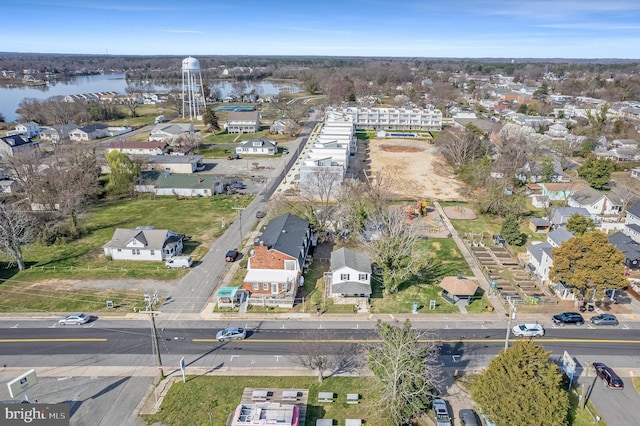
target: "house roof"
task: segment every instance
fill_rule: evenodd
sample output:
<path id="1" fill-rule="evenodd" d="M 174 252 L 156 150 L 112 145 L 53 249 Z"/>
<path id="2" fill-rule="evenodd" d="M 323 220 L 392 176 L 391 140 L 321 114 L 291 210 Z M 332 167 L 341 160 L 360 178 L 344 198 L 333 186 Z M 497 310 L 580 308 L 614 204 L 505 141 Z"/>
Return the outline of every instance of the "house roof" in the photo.
<path id="1" fill-rule="evenodd" d="M 1 140 L 7 145 L 11 147 L 16 147 L 33 143 L 29 138 L 21 134 L 20 134 L 15 135 L 2 137 L 0 139 Z"/>
<path id="2" fill-rule="evenodd" d="M 332 294 L 360 294 L 371 295 L 371 287 L 370 283 L 357 282 L 351 281 L 347 281 L 343 282 L 332 284 L 331 289 Z"/>
<path id="3" fill-rule="evenodd" d="M 547 239 L 553 241 L 558 247 L 564 242 L 574 237 L 574 234 L 566 229 L 566 227 L 560 227 L 550 232 L 547 236 Z"/>
<path id="4" fill-rule="evenodd" d="M 330 261 L 332 270 L 336 270 L 345 267 L 349 267 L 357 271 L 371 274 L 371 263 L 369 255 L 363 252 L 358 252 L 345 248 L 341 248 L 332 252 Z"/>
<path id="5" fill-rule="evenodd" d="M 259 121 L 259 111 L 239 112 L 235 112 L 233 111 L 228 113 L 228 117 L 227 122 L 236 121 Z"/>
<path id="6" fill-rule="evenodd" d="M 147 163 L 160 164 L 180 164 L 199 163 L 203 161 L 203 156 L 195 155 L 149 155 L 145 157 Z"/>
<path id="7" fill-rule="evenodd" d="M 538 226 L 551 226 L 551 224 L 547 219 L 541 218 L 533 218 L 529 220 L 533 225 Z"/>
<path id="8" fill-rule="evenodd" d="M 193 126 L 189 123 L 172 123 L 170 124 L 159 124 L 154 127 L 151 132 L 151 135 L 161 133 L 159 134 L 174 135 L 179 135 L 185 132 L 193 131 Z"/>
<path id="9" fill-rule="evenodd" d="M 177 188 L 200 189 L 211 189 L 215 184 L 219 182 L 219 178 L 211 175 L 178 174 L 166 173 L 159 173 L 155 181 L 155 188 Z"/>
<path id="10" fill-rule="evenodd" d="M 116 228 L 112 238 L 104 247 L 115 248 L 126 248 L 127 244 L 133 239 L 140 241 L 146 249 L 155 249 L 160 250 L 165 247 L 170 247 L 183 239 L 184 235 L 174 233 L 166 229 L 138 229 Z"/>
<path id="11" fill-rule="evenodd" d="M 565 219 L 577 213 L 586 217 L 591 217 L 590 213 L 586 208 L 582 207 L 559 207 L 553 209 L 550 216 L 550 221 L 557 225 L 562 224 Z"/>
<path id="12" fill-rule="evenodd" d="M 299 259 L 303 243 L 307 238 L 307 233 L 309 229 L 309 222 L 294 215 L 290 214 L 284 214 L 273 219 L 266 225 L 259 239 L 270 249 L 273 249 L 286 254 L 294 258 Z"/>
<path id="13" fill-rule="evenodd" d="M 442 279 L 440 286 L 450 294 L 457 296 L 472 296 L 477 292 L 478 286 L 476 282 L 468 279 L 463 278 L 459 278 L 455 276 L 447 276 Z"/>
<path id="14" fill-rule="evenodd" d="M 75 130 L 80 130 L 86 133 L 91 133 L 97 130 L 109 129 L 108 128 L 108 126 L 104 124 L 100 123 L 95 123 L 90 125 L 82 127 Z"/>
<path id="15" fill-rule="evenodd" d="M 627 259 L 631 261 L 636 261 L 640 260 L 640 245 L 630 237 L 626 235 L 621 232 L 616 232 L 608 236 L 608 241 L 613 245 L 619 250 L 623 252 Z"/>
<path id="16" fill-rule="evenodd" d="M 245 147 L 253 146 L 255 147 L 259 146 L 262 147 L 273 148 L 277 147 L 277 142 L 273 140 L 262 137 L 258 138 L 254 138 L 245 140 L 240 142 L 240 146 Z"/>
<path id="17" fill-rule="evenodd" d="M 632 206 L 627 208 L 626 210 L 627 214 L 630 214 L 636 217 L 640 218 L 640 201 Z"/>
<path id="18" fill-rule="evenodd" d="M 545 252 L 550 255 L 552 247 L 551 244 L 545 241 L 537 244 L 533 244 L 527 247 L 527 251 L 531 254 L 530 255 L 536 259 L 539 264 L 542 260 L 542 254 Z"/>
<path id="19" fill-rule="evenodd" d="M 590 205 L 594 203 L 603 197 L 607 197 L 612 203 L 616 203 L 618 205 L 622 205 L 621 201 L 620 196 L 615 193 L 611 192 L 605 193 L 592 188 L 587 186 L 576 191 L 570 198 L 582 205 Z"/>
<path id="20" fill-rule="evenodd" d="M 148 142 L 140 141 L 112 141 L 109 145 L 110 148 L 121 149 L 164 149 L 169 145 L 165 142 L 159 141 L 152 141 Z"/>
<path id="21" fill-rule="evenodd" d="M 544 187 L 546 191 L 560 192 L 565 191 L 576 191 L 585 186 L 582 184 L 573 182 L 569 183 L 560 183 L 552 182 L 550 183 L 541 183 L 540 185 Z"/>

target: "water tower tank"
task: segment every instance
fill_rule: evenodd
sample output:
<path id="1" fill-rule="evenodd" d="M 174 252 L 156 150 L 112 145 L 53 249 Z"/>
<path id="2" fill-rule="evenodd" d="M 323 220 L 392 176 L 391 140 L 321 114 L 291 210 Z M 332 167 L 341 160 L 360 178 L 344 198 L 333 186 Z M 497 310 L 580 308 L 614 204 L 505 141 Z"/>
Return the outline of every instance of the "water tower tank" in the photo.
<path id="1" fill-rule="evenodd" d="M 198 59 L 191 57 L 187 57 L 189 58 L 185 58 L 182 62 L 182 70 L 185 71 L 189 70 L 190 71 L 198 71 L 200 70 L 200 66 L 199 61 Z"/>

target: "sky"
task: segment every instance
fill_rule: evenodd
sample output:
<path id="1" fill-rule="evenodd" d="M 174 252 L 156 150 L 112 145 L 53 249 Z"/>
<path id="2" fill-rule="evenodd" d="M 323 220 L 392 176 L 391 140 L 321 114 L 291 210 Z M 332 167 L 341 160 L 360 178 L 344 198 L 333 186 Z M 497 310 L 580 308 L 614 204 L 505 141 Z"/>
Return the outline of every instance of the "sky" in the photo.
<path id="1" fill-rule="evenodd" d="M 466 0 L 262 0 L 47 0 L 23 1 L 3 0 L 0 51 L 10 52 L 131 55 L 240 55 L 351 56 L 481 58 L 571 58 L 586 59 L 601 58 L 640 59 L 640 0 Z"/>

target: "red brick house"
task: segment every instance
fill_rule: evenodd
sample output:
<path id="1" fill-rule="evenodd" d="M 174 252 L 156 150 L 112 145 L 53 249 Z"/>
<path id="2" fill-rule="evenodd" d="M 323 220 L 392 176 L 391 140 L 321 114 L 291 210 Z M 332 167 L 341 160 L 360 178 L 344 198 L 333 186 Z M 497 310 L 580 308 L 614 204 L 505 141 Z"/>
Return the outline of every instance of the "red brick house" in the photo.
<path id="1" fill-rule="evenodd" d="M 291 214 L 285 214 L 271 220 L 266 226 L 250 253 L 247 265 L 248 270 L 244 280 L 244 287 L 250 294 L 249 304 L 266 304 L 292 307 L 296 292 L 303 279 L 302 274 L 305 261 L 315 240 L 312 236 L 309 222 Z"/>

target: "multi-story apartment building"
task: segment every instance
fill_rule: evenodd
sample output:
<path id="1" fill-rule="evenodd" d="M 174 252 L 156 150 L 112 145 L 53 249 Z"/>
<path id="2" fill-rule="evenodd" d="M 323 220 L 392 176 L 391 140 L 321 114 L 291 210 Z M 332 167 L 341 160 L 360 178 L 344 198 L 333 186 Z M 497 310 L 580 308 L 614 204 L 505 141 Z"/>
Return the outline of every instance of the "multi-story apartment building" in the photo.
<path id="1" fill-rule="evenodd" d="M 442 130 L 442 112 L 431 105 L 425 108 L 419 107 L 414 108 L 408 107 L 378 107 L 356 106 L 330 107 L 326 109 L 326 113 L 334 113 L 343 114 L 346 120 L 350 121 L 354 124 L 356 128 L 361 128 L 381 130 L 415 130 L 428 131 L 432 130 L 437 131 Z"/>

